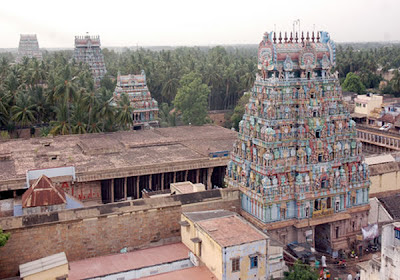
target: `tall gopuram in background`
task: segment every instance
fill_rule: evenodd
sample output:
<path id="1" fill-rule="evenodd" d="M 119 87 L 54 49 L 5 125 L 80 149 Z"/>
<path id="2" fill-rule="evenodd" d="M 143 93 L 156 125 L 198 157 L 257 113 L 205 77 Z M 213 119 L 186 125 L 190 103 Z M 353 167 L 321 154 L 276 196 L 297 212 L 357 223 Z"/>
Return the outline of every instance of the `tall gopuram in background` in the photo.
<path id="1" fill-rule="evenodd" d="M 92 72 L 94 79 L 96 87 L 99 87 L 101 79 L 104 77 L 107 71 L 105 66 L 104 59 L 101 49 L 100 38 L 99 36 L 92 36 L 87 35 L 83 36 L 75 36 L 75 47 L 73 57 L 76 62 L 83 62 L 88 64 Z"/>
<path id="2" fill-rule="evenodd" d="M 39 46 L 36 34 L 21 34 L 20 37 L 19 45 L 18 50 L 18 54 L 16 60 L 17 63 L 20 63 L 22 61 L 23 57 L 34 58 L 39 59 L 37 60 L 42 60 L 42 54 L 39 48 Z"/>
<path id="3" fill-rule="evenodd" d="M 239 187 L 241 194 L 242 214 L 259 227 L 266 230 L 270 235 L 286 244 L 296 241 L 300 243 L 309 242 L 318 249 L 334 253 L 341 249 L 346 249 L 356 244 L 356 235 L 361 234 L 361 227 L 367 225 L 369 205 L 368 195 L 370 182 L 368 168 L 363 159 L 361 143 L 357 141 L 355 123 L 350 117 L 343 100 L 337 73 L 330 70 L 335 66 L 335 45 L 326 32 L 320 32 L 298 36 L 297 33 L 278 37 L 272 33 L 265 33 L 258 50 L 258 73 L 243 118 L 240 123 L 238 137 L 233 150 L 226 177 L 226 181 L 229 187 Z"/>
<path id="4" fill-rule="evenodd" d="M 133 129 L 142 129 L 148 126 L 158 127 L 159 123 L 157 119 L 158 115 L 158 103 L 155 99 L 151 97 L 151 94 L 147 86 L 146 79 L 146 73 L 142 70 L 140 75 L 121 75 L 118 72 L 116 87 L 114 93 L 114 99 L 117 103 L 121 96 L 124 92 L 128 97 L 133 108 Z"/>

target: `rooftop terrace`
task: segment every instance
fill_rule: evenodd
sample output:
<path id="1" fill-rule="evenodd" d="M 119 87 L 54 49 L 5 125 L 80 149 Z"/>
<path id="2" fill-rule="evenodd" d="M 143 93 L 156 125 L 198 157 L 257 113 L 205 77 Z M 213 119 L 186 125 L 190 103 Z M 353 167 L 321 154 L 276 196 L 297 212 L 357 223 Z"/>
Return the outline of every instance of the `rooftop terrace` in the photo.
<path id="1" fill-rule="evenodd" d="M 166 166 L 170 168 L 175 164 L 182 164 L 182 170 L 188 169 L 188 164 L 207 161 L 207 165 L 213 161 L 217 164 L 222 158 L 210 158 L 208 154 L 223 151 L 230 151 L 236 138 L 236 132 L 217 126 L 206 125 L 198 127 L 192 126 L 164 128 L 158 128 L 150 130 L 63 136 L 59 136 L 52 138 L 34 138 L 25 140 L 19 139 L 0 143 L 0 190 L 11 189 L 9 180 L 22 184 L 28 170 L 49 168 L 65 166 L 76 166 L 77 182 L 111 178 L 115 177 L 115 172 L 138 172 L 142 169 Z M 123 174 L 127 176 L 134 176 L 131 174 Z M 98 175 L 103 178 L 93 178 Z M 152 174 L 146 169 L 147 174 Z M 228 161 L 227 157 L 222 160 Z"/>

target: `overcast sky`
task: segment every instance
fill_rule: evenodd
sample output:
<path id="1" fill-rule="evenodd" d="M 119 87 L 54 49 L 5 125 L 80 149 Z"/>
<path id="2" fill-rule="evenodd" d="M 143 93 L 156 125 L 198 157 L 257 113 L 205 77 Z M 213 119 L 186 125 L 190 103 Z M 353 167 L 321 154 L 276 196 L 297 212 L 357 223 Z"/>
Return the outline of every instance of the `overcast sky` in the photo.
<path id="1" fill-rule="evenodd" d="M 295 1 L 283 0 L 273 1 L 267 0 L 255 1 L 249 0 L 235 1 L 203 0 L 193 1 L 189 0 L 183 1 L 174 0 L 156 1 L 149 0 L 133 1 L 100 1 L 71 0 L 47 1 L 34 0 L 28 1 L 2 1 L 0 7 L 0 48 L 13 48 L 18 46 L 19 34 L 37 33 L 40 47 L 47 48 L 73 48 L 75 35 L 83 35 L 87 32 L 92 35 L 100 35 L 102 46 L 140 46 L 242 44 L 258 44 L 264 31 L 273 31 L 276 25 L 276 31 L 292 31 L 294 20 L 299 19 L 302 30 L 320 30 L 328 31 L 336 42 L 361 41 L 389 41 L 400 40 L 400 0 L 311 0 Z"/>

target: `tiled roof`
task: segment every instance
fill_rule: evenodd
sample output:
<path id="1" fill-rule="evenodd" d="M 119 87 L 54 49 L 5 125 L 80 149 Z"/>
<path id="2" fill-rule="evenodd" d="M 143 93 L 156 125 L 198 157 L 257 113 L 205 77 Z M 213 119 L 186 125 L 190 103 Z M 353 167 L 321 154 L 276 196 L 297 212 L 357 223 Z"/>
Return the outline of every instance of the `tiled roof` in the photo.
<path id="1" fill-rule="evenodd" d="M 381 202 L 385 208 L 387 210 L 394 220 L 399 219 L 400 219 L 400 203 L 399 205 L 400 197 L 400 193 L 396 193 L 396 194 L 385 197 L 378 198 Z"/>
<path id="2" fill-rule="evenodd" d="M 56 205 L 66 203 L 66 197 L 64 192 L 61 188 L 54 186 L 50 178 L 44 175 L 42 175 L 22 196 L 22 208 L 30 207 L 45 206 L 52 205 Z"/>

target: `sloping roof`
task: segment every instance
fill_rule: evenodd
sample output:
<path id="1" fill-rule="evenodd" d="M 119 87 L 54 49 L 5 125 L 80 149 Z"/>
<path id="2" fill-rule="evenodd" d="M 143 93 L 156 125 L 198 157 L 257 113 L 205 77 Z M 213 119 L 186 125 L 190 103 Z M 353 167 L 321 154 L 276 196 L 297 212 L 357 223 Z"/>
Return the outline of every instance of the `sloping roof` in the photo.
<path id="1" fill-rule="evenodd" d="M 22 208 L 31 207 L 44 206 L 61 204 L 66 203 L 66 197 L 64 192 L 61 188 L 54 186 L 50 178 L 44 175 L 40 176 L 36 182 L 23 194 L 22 199 Z"/>
<path id="2" fill-rule="evenodd" d="M 396 193 L 396 194 L 385 197 L 378 198 L 379 200 L 392 217 L 394 220 L 399 219 L 400 219 L 400 202 L 399 204 L 400 198 L 400 193 Z"/>
<path id="3" fill-rule="evenodd" d="M 395 116 L 394 116 L 391 114 L 387 114 L 383 115 L 381 118 L 377 119 L 386 123 L 390 123 L 394 124 L 395 120 Z"/>
<path id="4" fill-rule="evenodd" d="M 22 263 L 19 267 L 20 273 L 20 277 L 23 278 L 33 274 L 39 273 L 60 266 L 64 265 L 68 263 L 66 256 L 64 252 L 63 252 L 49 256 L 30 262 L 23 264 Z"/>

